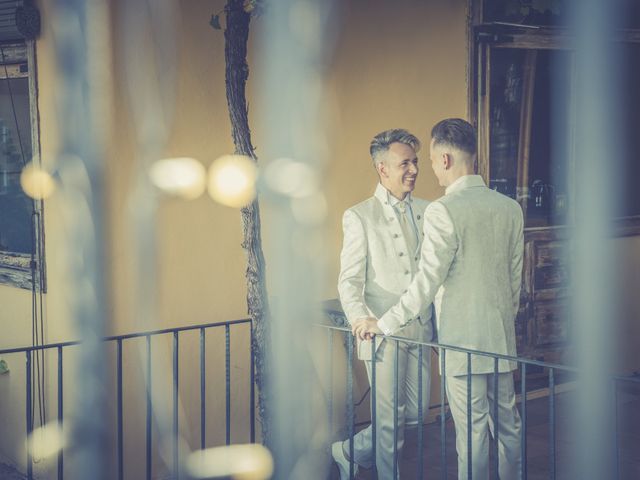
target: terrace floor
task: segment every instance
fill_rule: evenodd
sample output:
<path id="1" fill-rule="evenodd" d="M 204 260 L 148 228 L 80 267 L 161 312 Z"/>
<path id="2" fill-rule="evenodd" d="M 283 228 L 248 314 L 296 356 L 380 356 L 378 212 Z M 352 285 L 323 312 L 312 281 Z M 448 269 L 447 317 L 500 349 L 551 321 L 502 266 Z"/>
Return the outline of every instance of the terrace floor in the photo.
<path id="1" fill-rule="evenodd" d="M 618 406 L 619 480 L 640 479 L 640 384 L 620 389 Z M 548 396 L 527 401 L 527 466 L 528 480 L 549 479 L 550 465 L 549 438 L 549 401 Z M 571 393 L 556 393 L 556 479 L 561 480 L 571 480 L 571 442 L 569 438 L 569 426 L 571 415 Z M 424 479 L 442 479 L 440 436 L 440 422 L 426 425 L 424 431 Z M 413 479 L 418 478 L 417 432 L 407 432 L 404 452 L 400 464 L 401 479 Z M 446 423 L 446 461 L 447 479 L 457 479 L 457 460 L 455 448 L 455 434 L 453 421 L 449 418 Z M 374 478 L 370 470 L 360 469 L 356 478 L 360 480 Z M 338 479 L 337 469 L 333 466 L 332 478 Z M 615 478 L 616 473 L 612 472 L 611 479 Z"/>

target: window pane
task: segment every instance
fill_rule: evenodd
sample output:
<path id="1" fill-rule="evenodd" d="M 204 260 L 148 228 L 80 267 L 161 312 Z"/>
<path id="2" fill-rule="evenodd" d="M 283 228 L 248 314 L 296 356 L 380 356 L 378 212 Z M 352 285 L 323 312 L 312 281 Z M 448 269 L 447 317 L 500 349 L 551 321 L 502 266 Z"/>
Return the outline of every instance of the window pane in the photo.
<path id="1" fill-rule="evenodd" d="M 549 50 L 539 50 L 536 55 L 535 82 L 531 120 L 531 139 L 529 151 L 527 224 L 531 226 L 555 225 L 565 223 L 569 198 L 566 173 L 571 153 L 570 145 L 571 135 L 569 127 L 571 91 L 570 86 L 570 70 L 571 54 L 565 51 Z"/>
<path id="2" fill-rule="evenodd" d="M 20 185 L 20 173 L 25 162 L 29 162 L 32 157 L 30 124 L 28 78 L 14 78 L 0 80 L 0 238 L 0 251 L 31 254 L 32 250 L 32 222 L 33 202 L 22 191 Z"/>
<path id="3" fill-rule="evenodd" d="M 522 91 L 524 58 L 525 51 L 517 49 L 494 49 L 491 54 L 491 75 L 490 96 L 491 100 L 490 121 L 490 187 L 511 197 L 516 199 L 519 132 L 522 103 Z"/>
<path id="4" fill-rule="evenodd" d="M 531 227 L 565 224 L 569 200 L 566 171 L 570 156 L 571 133 L 569 127 L 571 53 L 565 51 L 495 48 L 491 50 L 490 119 L 490 186 L 496 190 L 518 200 L 522 205 L 526 215 L 526 226 Z"/>
<path id="5" fill-rule="evenodd" d="M 640 190 L 637 185 L 640 180 L 640 161 L 638 157 L 640 150 L 640 136 L 639 132 L 640 120 L 640 91 L 638 87 L 640 83 L 640 44 L 622 44 L 622 60 L 623 68 L 621 85 L 617 91 L 623 92 L 619 101 L 621 108 L 620 123 L 621 127 L 619 133 L 622 143 L 624 163 L 625 167 L 621 173 L 618 183 L 621 187 L 621 202 L 618 212 L 618 216 L 640 215 Z"/>
<path id="6" fill-rule="evenodd" d="M 483 23 L 502 22 L 524 25 L 530 25 L 556 27 L 567 27 L 571 25 L 571 16 L 572 0 L 483 0 Z M 615 0 L 619 10 L 615 20 L 618 28 L 636 29 L 640 28 L 640 0 Z"/>
<path id="7" fill-rule="evenodd" d="M 569 2 L 562 0 L 535 1 L 527 0 L 485 0 L 483 7 L 483 18 L 485 23 L 498 22 L 503 22 L 527 25 L 550 26 L 567 26 L 569 23 L 567 14 L 568 10 Z"/>

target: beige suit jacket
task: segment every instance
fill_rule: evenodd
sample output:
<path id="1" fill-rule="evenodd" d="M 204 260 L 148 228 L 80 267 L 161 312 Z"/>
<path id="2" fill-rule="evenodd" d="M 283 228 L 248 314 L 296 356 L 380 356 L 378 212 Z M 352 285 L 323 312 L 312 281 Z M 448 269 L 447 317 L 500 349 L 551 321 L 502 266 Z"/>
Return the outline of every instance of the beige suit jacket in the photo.
<path id="1" fill-rule="evenodd" d="M 406 292 L 411 280 L 416 272 L 423 235 L 424 210 L 430 202 L 414 197 L 409 197 L 414 220 L 418 230 L 419 240 L 416 252 L 409 252 L 394 207 L 390 205 L 387 189 L 378 184 L 374 196 L 347 210 L 343 217 L 343 246 L 340 259 L 341 267 L 338 282 L 339 297 L 348 322 L 352 324 L 357 319 L 370 316 L 379 317 L 398 301 L 401 295 Z M 398 329 L 398 335 L 419 340 L 431 341 L 433 334 L 432 311 L 431 301 L 417 310 L 403 322 L 403 328 Z M 376 349 L 380 344 L 383 338 L 379 336 L 376 341 Z M 363 348 L 360 358 L 366 358 L 366 348 Z"/>
<path id="2" fill-rule="evenodd" d="M 480 175 L 463 176 L 448 187 L 445 196 L 431 203 L 426 209 L 424 227 L 425 238 L 422 246 L 419 271 L 397 304 L 379 318 L 378 326 L 387 334 L 396 332 L 425 305 L 435 302 L 438 338 L 441 343 L 500 354 L 516 356 L 515 317 L 518 311 L 523 259 L 523 213 L 517 202 L 486 187 Z M 465 353 L 446 351 L 447 375 L 463 375 L 467 373 L 467 357 Z M 472 355 L 472 373 L 490 373 L 494 371 L 494 360 L 489 357 Z M 500 360 L 499 371 L 506 372 L 516 368 L 515 363 Z"/>

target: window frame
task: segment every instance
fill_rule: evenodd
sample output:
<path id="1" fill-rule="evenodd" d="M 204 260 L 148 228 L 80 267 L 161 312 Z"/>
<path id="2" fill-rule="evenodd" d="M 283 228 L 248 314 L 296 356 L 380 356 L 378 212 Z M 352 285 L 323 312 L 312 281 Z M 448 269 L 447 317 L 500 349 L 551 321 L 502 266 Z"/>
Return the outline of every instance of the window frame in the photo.
<path id="1" fill-rule="evenodd" d="M 488 186 L 490 179 L 489 145 L 490 137 L 490 125 L 489 116 L 490 98 L 486 87 L 490 73 L 490 48 L 511 48 L 537 50 L 550 49 L 571 50 L 572 36 L 568 27 L 525 26 L 484 23 L 483 16 L 484 0 L 469 0 L 467 25 L 468 55 L 467 81 L 468 89 L 467 108 L 469 121 L 474 125 L 478 134 L 478 152 L 476 169 Z M 615 218 L 612 234 L 617 237 L 640 235 L 640 215 Z M 615 33 L 614 41 L 629 43 L 640 43 L 640 29 L 618 29 Z M 557 225 L 541 227 L 526 227 L 524 231 L 553 230 L 563 230 L 571 227 L 571 220 L 569 215 L 567 225 Z M 574 168 L 574 155 L 571 155 L 567 165 L 569 188 L 571 192 L 571 181 Z"/>
<path id="2" fill-rule="evenodd" d="M 23 289 L 46 292 L 46 272 L 44 232 L 44 205 L 42 200 L 34 200 L 35 226 L 35 251 L 31 254 L 27 254 L 15 252 L 0 252 L 0 285 L 5 285 Z M 27 64 L 27 73 L 15 75 L 9 73 L 8 78 L 28 78 L 30 127 L 31 132 L 30 139 L 33 159 L 24 159 L 28 162 L 33 160 L 36 164 L 40 164 L 41 158 L 38 99 L 36 49 L 34 40 L 26 40 L 22 42 L 3 43 L 4 63 L 0 62 L 0 78 L 5 79 L 4 66 Z"/>

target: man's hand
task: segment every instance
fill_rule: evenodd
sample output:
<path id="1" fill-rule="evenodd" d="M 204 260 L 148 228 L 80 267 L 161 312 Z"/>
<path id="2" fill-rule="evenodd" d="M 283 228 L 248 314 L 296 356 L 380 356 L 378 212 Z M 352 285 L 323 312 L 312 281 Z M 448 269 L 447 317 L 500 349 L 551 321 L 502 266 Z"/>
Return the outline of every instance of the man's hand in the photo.
<path id="1" fill-rule="evenodd" d="M 378 320 L 373 317 L 366 317 L 355 321 L 352 327 L 352 334 L 361 340 L 368 340 L 373 338 L 377 334 L 383 335 L 383 333 L 378 326 Z"/>

